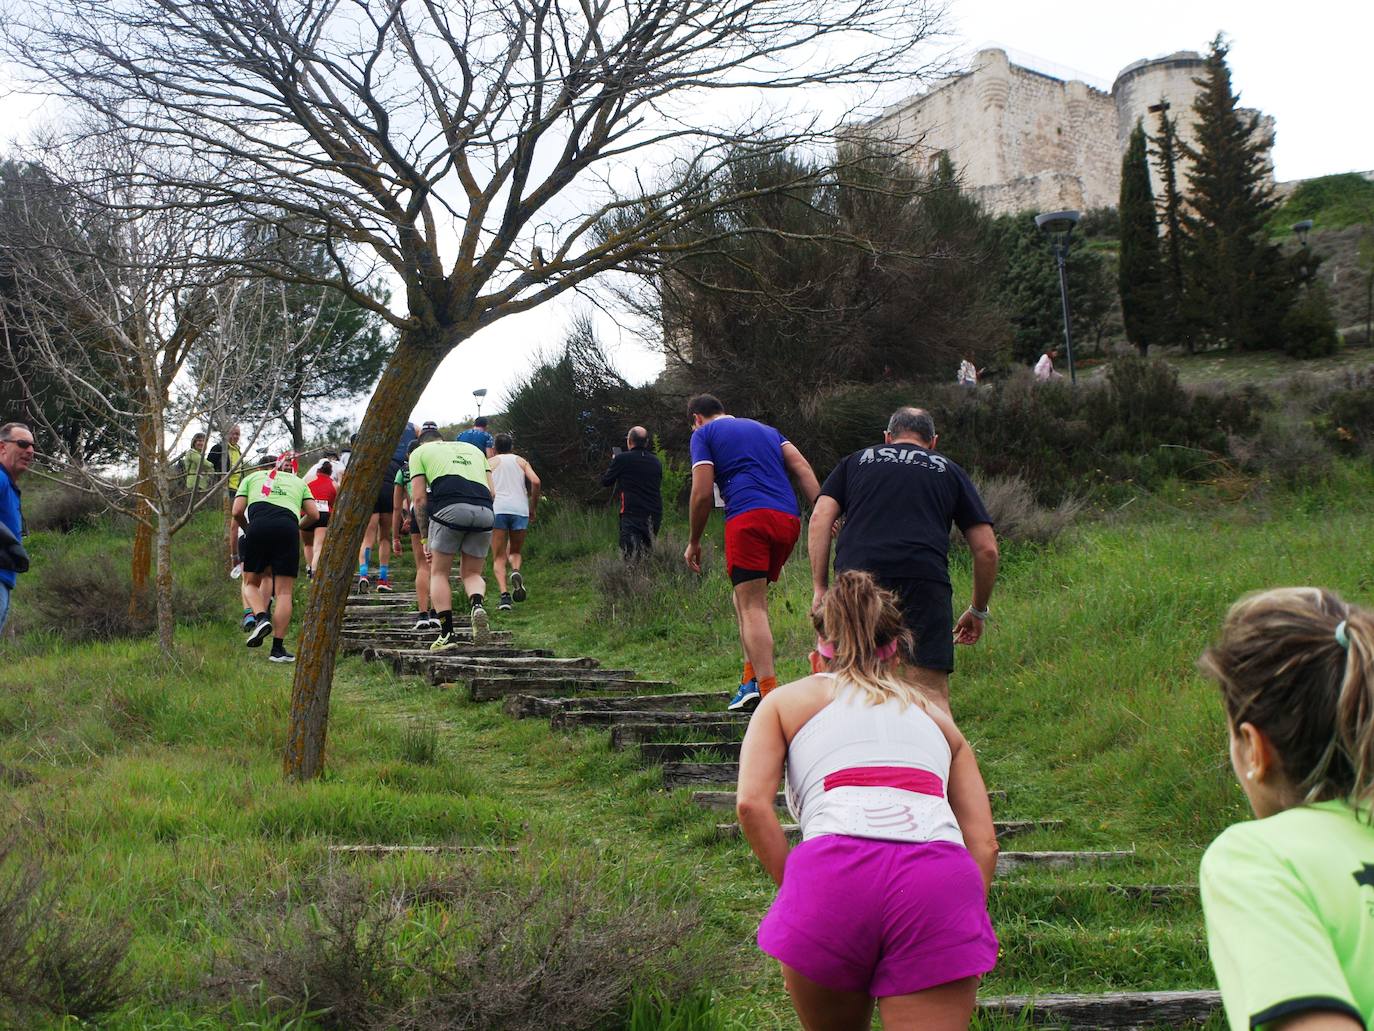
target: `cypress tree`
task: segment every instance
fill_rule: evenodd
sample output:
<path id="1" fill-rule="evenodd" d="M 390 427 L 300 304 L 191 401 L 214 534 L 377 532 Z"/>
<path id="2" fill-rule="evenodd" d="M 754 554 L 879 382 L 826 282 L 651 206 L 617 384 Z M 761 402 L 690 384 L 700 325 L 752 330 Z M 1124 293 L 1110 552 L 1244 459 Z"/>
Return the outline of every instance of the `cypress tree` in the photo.
<path id="1" fill-rule="evenodd" d="M 1284 343 L 1283 321 L 1296 296 L 1296 285 L 1292 270 L 1267 235 L 1267 221 L 1276 203 L 1270 183 L 1267 157 L 1273 138 L 1259 131 L 1259 114 L 1241 112 L 1226 61 L 1228 48 L 1220 35 L 1212 43 L 1203 77 L 1194 81 L 1201 88 L 1193 106 L 1196 117 L 1197 146 L 1183 148 L 1193 164 L 1188 174 L 1192 212 L 1182 214 L 1189 244 L 1185 252 L 1185 314 L 1209 339 L 1248 349 L 1279 347 Z"/>
<path id="2" fill-rule="evenodd" d="M 1159 238 L 1147 154 L 1146 135 L 1141 123 L 1137 122 L 1122 162 L 1121 186 L 1118 209 L 1120 224 L 1120 256 L 1118 268 L 1118 285 L 1124 329 L 1128 340 L 1145 356 L 1151 345 L 1162 341 L 1168 328 L 1164 320 Z"/>
<path id="3" fill-rule="evenodd" d="M 1169 104 L 1162 98 L 1158 106 L 1158 136 L 1149 138 L 1160 174 L 1162 191 L 1159 201 L 1159 213 L 1163 229 L 1163 249 L 1161 265 L 1162 321 L 1174 338 L 1182 338 L 1189 354 L 1195 350 L 1193 329 L 1184 317 L 1185 267 L 1184 254 L 1186 239 L 1183 224 L 1183 196 L 1179 187 L 1178 168 L 1181 153 L 1176 121 L 1168 117 Z"/>

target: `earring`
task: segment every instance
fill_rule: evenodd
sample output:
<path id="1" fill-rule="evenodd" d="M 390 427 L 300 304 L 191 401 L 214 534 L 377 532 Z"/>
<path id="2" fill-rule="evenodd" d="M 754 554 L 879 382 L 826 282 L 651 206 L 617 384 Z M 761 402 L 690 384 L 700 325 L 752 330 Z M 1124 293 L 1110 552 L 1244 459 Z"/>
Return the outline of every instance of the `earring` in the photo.
<path id="1" fill-rule="evenodd" d="M 1246 779 L 1252 781 L 1254 780 L 1255 776 L 1255 770 L 1251 770 L 1246 772 Z"/>

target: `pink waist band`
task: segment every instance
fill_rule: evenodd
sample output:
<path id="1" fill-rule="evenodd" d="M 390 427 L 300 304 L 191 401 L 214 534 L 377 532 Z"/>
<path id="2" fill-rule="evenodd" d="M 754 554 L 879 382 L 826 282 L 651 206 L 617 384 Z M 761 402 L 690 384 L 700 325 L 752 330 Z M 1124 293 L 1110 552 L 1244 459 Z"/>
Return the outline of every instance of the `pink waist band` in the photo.
<path id="1" fill-rule="evenodd" d="M 826 776 L 823 783 L 824 790 L 828 791 L 843 787 L 888 787 L 938 797 L 945 797 L 944 784 L 940 777 L 928 771 L 908 767 L 874 766 L 870 767 L 857 767 L 840 770 Z"/>

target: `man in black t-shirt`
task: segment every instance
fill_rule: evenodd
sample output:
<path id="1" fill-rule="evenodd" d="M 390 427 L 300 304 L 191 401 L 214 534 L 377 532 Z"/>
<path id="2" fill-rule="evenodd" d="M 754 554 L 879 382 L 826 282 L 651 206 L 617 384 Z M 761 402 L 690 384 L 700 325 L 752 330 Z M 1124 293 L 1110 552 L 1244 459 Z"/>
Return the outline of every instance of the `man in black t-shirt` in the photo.
<path id="1" fill-rule="evenodd" d="M 660 461 L 649 449 L 649 433 L 644 427 L 635 426 L 628 432 L 625 451 L 616 454 L 601 480 L 603 486 L 613 486 L 619 501 L 620 523 L 620 546 L 624 559 L 633 558 L 651 549 L 661 526 L 662 516 L 661 486 L 663 473 Z"/>
<path id="2" fill-rule="evenodd" d="M 810 519 L 808 540 L 813 574 L 813 608 L 818 606 L 828 588 L 831 536 L 836 521 L 844 519 L 836 544 L 834 571 L 865 570 L 899 598 L 905 622 L 916 640 L 910 660 L 916 681 L 936 703 L 949 710 L 948 678 L 954 667 L 954 643 L 973 645 L 981 636 L 997 572 L 998 549 L 991 519 L 971 480 L 957 464 L 934 450 L 938 441 L 931 415 L 918 408 L 902 408 L 892 415 L 883 445 L 864 448 L 844 458 L 826 478 Z M 948 571 L 948 549 L 951 524 L 960 527 L 973 555 L 973 587 L 970 607 L 954 622 L 951 609 L 952 591 Z"/>

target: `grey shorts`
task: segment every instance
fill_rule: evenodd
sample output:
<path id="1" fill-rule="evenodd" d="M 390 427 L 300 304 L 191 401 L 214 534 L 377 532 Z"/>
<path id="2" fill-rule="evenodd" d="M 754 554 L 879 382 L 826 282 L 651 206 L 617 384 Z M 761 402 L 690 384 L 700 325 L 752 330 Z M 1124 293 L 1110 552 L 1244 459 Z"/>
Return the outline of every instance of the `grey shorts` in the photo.
<path id="1" fill-rule="evenodd" d="M 466 503 L 457 503 L 438 509 L 429 517 L 429 546 L 431 551 L 450 555 L 461 553 L 476 558 L 485 558 L 489 551 L 494 518 L 493 509 Z"/>

